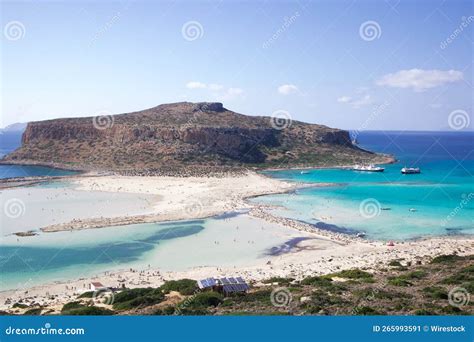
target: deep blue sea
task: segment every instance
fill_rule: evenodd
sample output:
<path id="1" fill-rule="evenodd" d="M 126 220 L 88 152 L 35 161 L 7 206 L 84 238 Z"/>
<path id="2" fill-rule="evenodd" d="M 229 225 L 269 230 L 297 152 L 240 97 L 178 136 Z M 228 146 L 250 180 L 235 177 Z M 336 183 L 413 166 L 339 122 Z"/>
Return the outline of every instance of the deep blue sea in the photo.
<path id="1" fill-rule="evenodd" d="M 275 195 L 260 197 L 256 201 L 279 206 L 274 212 L 283 216 L 308 222 L 320 227 L 352 233 L 364 232 L 369 238 L 400 240 L 432 235 L 474 234 L 474 132 L 382 132 L 362 132 L 358 137 L 359 146 L 372 151 L 392 154 L 398 159 L 395 164 L 385 165 L 385 173 L 368 173 L 337 169 L 312 170 L 308 171 L 294 170 L 269 172 L 265 173 L 278 178 L 309 183 L 332 183 L 332 186 L 312 188 L 300 190 L 293 194 Z M 422 174 L 402 175 L 399 170 L 405 166 L 421 167 Z"/>

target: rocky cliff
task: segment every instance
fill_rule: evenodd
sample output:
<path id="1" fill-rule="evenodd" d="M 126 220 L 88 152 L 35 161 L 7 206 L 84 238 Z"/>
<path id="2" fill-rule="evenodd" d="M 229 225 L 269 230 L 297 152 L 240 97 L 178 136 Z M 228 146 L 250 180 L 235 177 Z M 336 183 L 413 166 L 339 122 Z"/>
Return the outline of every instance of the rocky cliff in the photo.
<path id="1" fill-rule="evenodd" d="M 22 137 L 22 146 L 4 158 L 3 162 L 41 164 L 91 170 L 137 171 L 150 170 L 209 167 L 217 168 L 322 166 L 375 160 L 377 156 L 369 152 L 363 151 L 352 145 L 348 132 L 319 125 L 286 120 L 276 120 L 269 117 L 243 115 L 225 109 L 221 103 L 185 103 L 161 105 L 147 110 L 126 114 L 91 117 L 60 119 L 29 123 Z"/>

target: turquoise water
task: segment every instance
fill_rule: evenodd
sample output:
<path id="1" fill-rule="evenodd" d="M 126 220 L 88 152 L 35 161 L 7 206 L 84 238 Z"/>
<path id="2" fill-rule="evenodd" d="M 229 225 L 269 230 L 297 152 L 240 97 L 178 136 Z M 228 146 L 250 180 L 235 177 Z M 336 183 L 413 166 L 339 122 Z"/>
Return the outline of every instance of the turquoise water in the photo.
<path id="1" fill-rule="evenodd" d="M 40 284 L 84 278 L 88 278 L 106 271 L 122 270 L 131 268 L 143 270 L 149 266 L 164 271 L 184 271 L 194 267 L 225 267 L 234 268 L 254 264 L 256 260 L 278 252 L 283 253 L 297 236 L 298 232 L 279 226 L 274 226 L 261 220 L 242 215 L 224 215 L 220 217 L 197 220 L 142 224 L 96 229 L 47 233 L 21 238 L 14 235 L 1 237 L 0 254 L 0 291 L 11 289 L 24 289 Z"/>
<path id="2" fill-rule="evenodd" d="M 204 229 L 202 220 L 194 220 L 176 223 L 146 224 L 106 228 L 89 231 L 85 230 L 74 232 L 62 232 L 46 234 L 21 239 L 14 236 L 3 237 L 0 252 L 0 289 L 22 288 L 41 283 L 45 281 L 74 279 L 91 275 L 106 270 L 127 267 L 133 267 L 143 259 L 146 254 L 151 252 L 159 245 L 163 245 L 169 240 L 177 239 L 199 233 Z"/>
<path id="3" fill-rule="evenodd" d="M 40 166 L 31 166 L 9 165 L 0 165 L 0 179 L 6 178 L 21 177 L 44 176 L 65 176 L 75 174 L 77 174 L 77 172 L 46 167 Z"/>
<path id="4" fill-rule="evenodd" d="M 275 195 L 260 197 L 255 201 L 280 206 L 275 212 L 280 215 L 308 222 L 323 228 L 332 229 L 350 233 L 365 232 L 370 239 L 393 239 L 400 240 L 435 235 L 474 234 L 474 133 L 422 132 L 366 132 L 359 135 L 358 140 L 361 147 L 374 151 L 393 154 L 397 159 L 397 163 L 386 166 L 385 173 L 367 173 L 336 169 L 314 170 L 301 174 L 301 170 L 266 172 L 271 176 L 289 180 L 310 183 L 332 183 L 332 186 L 299 190 L 295 194 Z M 422 173 L 415 175 L 402 175 L 399 170 L 405 165 L 421 167 Z"/>

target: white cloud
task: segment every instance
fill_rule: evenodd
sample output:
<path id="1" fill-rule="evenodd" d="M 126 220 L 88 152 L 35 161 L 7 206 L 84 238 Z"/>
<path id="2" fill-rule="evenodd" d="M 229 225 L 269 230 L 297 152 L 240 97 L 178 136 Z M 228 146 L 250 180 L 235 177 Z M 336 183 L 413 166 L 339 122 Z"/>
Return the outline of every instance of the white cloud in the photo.
<path id="1" fill-rule="evenodd" d="M 189 89 L 203 89 L 207 88 L 207 85 L 203 83 L 195 81 L 191 81 L 187 83 L 186 86 Z"/>
<path id="2" fill-rule="evenodd" d="M 386 86 L 400 88 L 411 88 L 415 91 L 419 92 L 446 84 L 463 80 L 463 74 L 461 71 L 451 70 L 444 71 L 440 70 L 433 70 L 411 69 L 409 70 L 401 70 L 395 73 L 388 74 L 376 81 L 376 84 L 380 86 Z"/>
<path id="3" fill-rule="evenodd" d="M 285 84 L 278 87 L 278 92 L 283 95 L 288 95 L 292 93 L 295 93 L 299 91 L 298 87 L 292 84 Z"/>
<path id="4" fill-rule="evenodd" d="M 344 103 L 349 103 L 352 99 L 351 97 L 347 96 L 341 96 L 343 97 L 339 97 L 337 100 L 337 102 Z"/>
<path id="5" fill-rule="evenodd" d="M 336 102 L 350 104 L 354 109 L 358 109 L 365 106 L 372 104 L 373 104 L 373 100 L 370 94 L 362 94 L 361 95 L 355 98 L 348 96 L 343 96 L 338 98 Z"/>

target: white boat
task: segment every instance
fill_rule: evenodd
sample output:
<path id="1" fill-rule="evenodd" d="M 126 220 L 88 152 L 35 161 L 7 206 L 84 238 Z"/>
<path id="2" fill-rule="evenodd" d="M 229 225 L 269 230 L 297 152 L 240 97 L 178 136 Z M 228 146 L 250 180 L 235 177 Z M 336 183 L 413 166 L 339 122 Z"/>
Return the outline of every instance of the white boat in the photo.
<path id="1" fill-rule="evenodd" d="M 300 174 L 309 174 L 309 172 L 307 171 L 301 171 Z"/>
<path id="2" fill-rule="evenodd" d="M 403 167 L 401 170 L 401 173 L 404 174 L 417 174 L 421 173 L 421 172 L 420 168 L 407 167 Z"/>
<path id="3" fill-rule="evenodd" d="M 384 170 L 384 168 L 376 166 L 372 164 L 368 165 L 356 165 L 351 169 L 355 171 L 376 172 L 383 172 Z"/>

